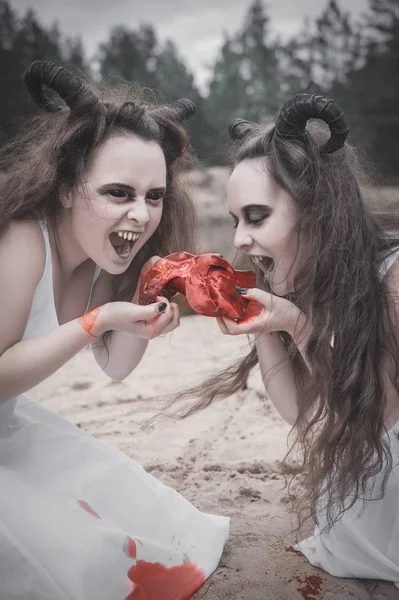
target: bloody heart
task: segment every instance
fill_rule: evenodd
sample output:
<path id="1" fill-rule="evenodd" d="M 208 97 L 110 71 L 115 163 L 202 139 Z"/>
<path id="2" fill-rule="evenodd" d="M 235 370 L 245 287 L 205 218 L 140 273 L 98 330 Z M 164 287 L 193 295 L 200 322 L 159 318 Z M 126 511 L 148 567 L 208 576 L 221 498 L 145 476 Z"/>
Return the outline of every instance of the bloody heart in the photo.
<path id="1" fill-rule="evenodd" d="M 161 259 L 144 275 L 139 284 L 139 304 L 146 305 L 155 301 L 157 296 L 162 295 L 171 300 L 175 294 L 180 293 L 185 297 L 190 307 L 197 313 L 205 316 L 218 317 L 226 317 L 236 321 L 240 321 L 259 315 L 263 308 L 258 302 L 245 298 L 236 290 L 236 286 L 242 288 L 255 288 L 255 276 L 254 272 L 236 270 L 224 259 L 220 255 L 209 253 L 194 255 L 184 252 L 177 252 Z"/>

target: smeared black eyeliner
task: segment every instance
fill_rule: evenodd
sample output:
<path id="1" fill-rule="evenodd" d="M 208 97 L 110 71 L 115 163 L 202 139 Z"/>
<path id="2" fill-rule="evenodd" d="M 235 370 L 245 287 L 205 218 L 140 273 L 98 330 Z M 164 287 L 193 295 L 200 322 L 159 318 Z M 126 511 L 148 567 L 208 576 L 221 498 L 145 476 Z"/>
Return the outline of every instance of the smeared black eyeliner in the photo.
<path id="1" fill-rule="evenodd" d="M 101 193 L 105 193 L 114 189 L 127 192 L 130 196 L 135 196 L 136 190 L 130 185 L 118 182 L 114 182 L 112 183 L 106 184 L 100 187 L 98 191 Z M 147 191 L 147 194 L 152 193 L 159 193 L 166 194 L 166 187 L 158 187 L 152 188 Z"/>

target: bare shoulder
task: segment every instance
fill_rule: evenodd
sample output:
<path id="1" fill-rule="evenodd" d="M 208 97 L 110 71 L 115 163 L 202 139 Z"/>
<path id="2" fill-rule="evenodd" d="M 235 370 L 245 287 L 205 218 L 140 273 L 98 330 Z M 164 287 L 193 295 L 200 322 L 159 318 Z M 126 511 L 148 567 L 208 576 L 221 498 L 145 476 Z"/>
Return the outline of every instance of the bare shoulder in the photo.
<path id="1" fill-rule="evenodd" d="M 11 223 L 7 229 L 0 238 L 0 314 L 4 317 L 0 333 L 0 354 L 8 347 L 21 338 L 28 318 L 34 292 L 43 274 L 45 263 L 45 248 L 43 236 L 37 221 L 20 221 Z"/>
<path id="2" fill-rule="evenodd" d="M 42 232 L 38 223 L 32 220 L 15 221 L 10 224 L 5 232 L 0 238 L 0 273 L 7 273 L 8 271 L 25 273 L 29 279 L 34 279 L 43 273 L 45 262 L 45 246 Z"/>

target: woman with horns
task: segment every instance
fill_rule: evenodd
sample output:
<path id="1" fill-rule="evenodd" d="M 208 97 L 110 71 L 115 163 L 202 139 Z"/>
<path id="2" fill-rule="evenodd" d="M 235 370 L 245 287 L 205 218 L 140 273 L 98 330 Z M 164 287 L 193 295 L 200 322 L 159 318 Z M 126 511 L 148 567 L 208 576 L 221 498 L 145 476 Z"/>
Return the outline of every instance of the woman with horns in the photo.
<path id="1" fill-rule="evenodd" d="M 345 142 L 349 130 L 345 116 L 335 102 L 318 95 L 299 94 L 284 104 L 272 130 L 237 118 L 231 125 L 233 171 L 228 184 L 228 205 L 235 227 L 235 247 L 251 258 L 258 277 L 257 289 L 239 290 L 245 297 L 257 300 L 265 308 L 259 317 L 240 323 L 222 318 L 218 320 L 222 333 L 228 335 L 252 334 L 254 344 L 251 352 L 243 361 L 188 393 L 191 398 L 196 391 L 200 398 L 189 413 L 207 406 L 214 398 L 228 395 L 242 388 L 250 370 L 258 361 L 268 395 L 282 417 L 291 425 L 295 442 L 284 464 L 296 449 L 301 451 L 302 469 L 307 475 L 306 490 L 298 508 L 310 507 L 316 526 L 315 533 L 295 546 L 313 564 L 336 576 L 385 579 L 399 584 L 399 465 L 399 218 L 393 215 L 373 214 L 362 197 L 361 186 L 363 179 L 361 165 L 353 148 Z"/>
<path id="2" fill-rule="evenodd" d="M 25 392 L 49 376 L 90 343 L 100 367 L 112 378 L 122 379 L 134 369 L 144 354 L 148 341 L 179 326 L 178 306 L 161 297 L 152 306 L 137 306 L 134 298 L 140 271 L 150 267 L 159 255 L 187 248 L 194 209 L 179 176 L 192 160 L 183 121 L 194 113 L 194 105 L 186 99 L 159 108 L 145 103 L 136 89 L 97 88 L 53 63 L 37 61 L 26 70 L 25 80 L 29 93 L 44 112 L 32 118 L 1 152 L 0 209 L 0 584 L 2 600 L 126 600 L 186 600 L 216 568 L 228 534 L 228 519 L 201 513 L 178 494 L 152 477 L 121 452 L 109 447 L 25 396 Z M 57 93 L 64 105 L 46 94 L 44 85 Z"/>

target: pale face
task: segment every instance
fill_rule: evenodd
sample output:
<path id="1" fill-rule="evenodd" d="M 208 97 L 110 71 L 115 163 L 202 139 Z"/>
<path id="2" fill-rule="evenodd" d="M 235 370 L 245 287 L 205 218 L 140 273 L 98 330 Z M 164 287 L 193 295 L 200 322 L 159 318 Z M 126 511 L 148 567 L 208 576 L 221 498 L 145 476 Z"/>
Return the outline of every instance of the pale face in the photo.
<path id="1" fill-rule="evenodd" d="M 84 257 L 90 258 L 103 269 L 112 274 L 119 274 L 125 271 L 135 256 L 159 225 L 162 215 L 167 173 L 164 155 L 157 142 L 145 141 L 134 135 L 118 135 L 105 141 L 98 151 L 86 176 L 78 190 L 70 193 L 64 203 L 70 210 L 71 230 L 76 246 L 76 250 Z"/>
<path id="2" fill-rule="evenodd" d="M 295 204 L 287 192 L 277 185 L 267 172 L 264 160 L 260 159 L 246 159 L 236 166 L 229 180 L 227 189 L 228 207 L 235 223 L 236 230 L 234 242 L 236 248 L 247 253 L 261 269 L 274 294 L 282 296 L 294 290 L 294 279 L 299 267 L 298 246 L 299 238 L 297 230 L 298 217 Z"/>

